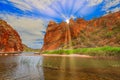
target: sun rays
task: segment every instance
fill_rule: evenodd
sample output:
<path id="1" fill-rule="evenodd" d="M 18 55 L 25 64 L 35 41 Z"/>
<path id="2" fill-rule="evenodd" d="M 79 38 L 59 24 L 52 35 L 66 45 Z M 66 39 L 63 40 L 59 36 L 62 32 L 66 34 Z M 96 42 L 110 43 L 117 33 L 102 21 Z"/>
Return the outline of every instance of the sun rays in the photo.
<path id="1" fill-rule="evenodd" d="M 89 6 L 91 4 L 86 0 L 80 0 L 82 1 L 78 0 L 70 0 L 69 2 L 66 0 L 64 0 L 60 1 L 62 0 L 57 0 L 57 1 L 52 3 L 52 4 L 48 6 L 49 7 L 44 10 L 43 11 L 45 16 L 48 16 L 45 18 L 49 20 L 53 20 L 57 22 L 67 21 L 65 22 L 69 23 L 69 19 L 71 18 L 75 19 L 76 18 L 81 18 L 87 14 L 88 14 L 92 13 L 95 8 L 96 7 L 91 6 L 93 7 Z"/>

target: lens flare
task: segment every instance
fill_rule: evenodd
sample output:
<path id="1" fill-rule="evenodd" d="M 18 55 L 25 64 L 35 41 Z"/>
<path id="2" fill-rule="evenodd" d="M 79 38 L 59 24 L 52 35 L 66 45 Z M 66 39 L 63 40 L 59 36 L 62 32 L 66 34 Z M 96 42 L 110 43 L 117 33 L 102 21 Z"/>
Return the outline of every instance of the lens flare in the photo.
<path id="1" fill-rule="evenodd" d="M 67 24 L 69 24 L 70 20 L 71 19 L 66 19 Z"/>

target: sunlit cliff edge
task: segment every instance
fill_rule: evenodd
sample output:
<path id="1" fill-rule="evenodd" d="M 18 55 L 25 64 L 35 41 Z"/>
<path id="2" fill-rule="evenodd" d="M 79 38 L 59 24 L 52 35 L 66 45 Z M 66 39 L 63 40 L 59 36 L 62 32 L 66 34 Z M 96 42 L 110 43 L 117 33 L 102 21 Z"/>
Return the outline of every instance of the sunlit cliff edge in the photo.
<path id="1" fill-rule="evenodd" d="M 62 22 L 58 24 L 56 22 L 52 21 L 50 21 L 46 30 L 46 33 L 44 37 L 44 44 L 41 50 L 43 51 L 50 50 L 66 49 L 71 48 L 75 48 L 73 49 L 80 48 L 90 48 L 107 46 L 120 47 L 120 10 L 119 12 L 113 13 L 111 13 L 105 16 L 99 18 L 95 18 L 91 20 L 87 21 L 83 19 L 79 18 L 75 20 L 71 19 L 70 18 L 69 23 L 65 22 Z"/>

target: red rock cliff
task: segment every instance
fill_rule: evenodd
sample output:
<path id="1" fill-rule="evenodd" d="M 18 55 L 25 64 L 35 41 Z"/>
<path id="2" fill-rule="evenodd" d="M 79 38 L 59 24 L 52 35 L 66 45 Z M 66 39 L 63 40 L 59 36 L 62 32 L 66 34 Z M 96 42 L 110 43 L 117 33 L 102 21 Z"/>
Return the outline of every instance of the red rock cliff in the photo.
<path id="1" fill-rule="evenodd" d="M 14 52 L 23 51 L 23 49 L 22 42 L 18 33 L 9 25 L 4 21 L 2 20 L 0 20 L 0 52 Z"/>
<path id="2" fill-rule="evenodd" d="M 48 26 L 46 32 L 44 39 L 44 44 L 41 50 L 45 51 L 46 50 L 52 50 L 61 48 L 65 48 L 65 46 L 69 46 L 70 48 L 71 44 L 73 48 L 88 47 L 104 46 L 108 45 L 109 46 L 120 46 L 120 15 L 120 11 L 115 13 L 114 13 L 104 16 L 100 18 L 95 19 L 88 21 L 83 20 L 85 19 L 78 19 L 75 21 L 71 19 L 70 20 L 69 24 L 65 23 L 67 22 L 62 22 L 59 24 L 56 23 L 52 21 L 50 21 Z"/>

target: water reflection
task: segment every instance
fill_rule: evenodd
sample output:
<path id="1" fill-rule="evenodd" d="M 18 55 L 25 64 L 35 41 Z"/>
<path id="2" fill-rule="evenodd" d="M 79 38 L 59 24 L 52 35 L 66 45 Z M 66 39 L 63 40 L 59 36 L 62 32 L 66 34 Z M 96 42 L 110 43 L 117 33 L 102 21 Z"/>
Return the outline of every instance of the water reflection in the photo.
<path id="1" fill-rule="evenodd" d="M 103 58 L 105 59 L 97 58 L 89 58 L 71 57 L 57 57 L 53 56 L 49 57 L 37 56 L 19 55 L 21 56 L 1 56 L 0 59 L 0 80 L 120 80 L 120 59 L 118 58 Z"/>
<path id="2" fill-rule="evenodd" d="M 113 59 L 108 59 L 104 58 L 106 59 L 96 58 L 88 58 L 72 57 L 44 57 L 44 64 L 43 64 L 45 68 L 44 70 L 45 80 L 120 80 L 120 59 L 112 58 Z M 115 67 L 113 67 L 113 65 L 118 65 Z"/>
<path id="3" fill-rule="evenodd" d="M 60 66 L 62 70 L 59 71 L 59 76 L 58 80 L 65 80 L 65 77 L 67 76 L 65 76 L 67 72 L 71 72 L 72 73 L 70 76 L 74 76 L 72 74 L 74 74 L 75 74 L 74 67 L 75 69 L 76 63 L 74 62 L 75 60 L 74 61 L 75 58 L 74 57 L 70 57 L 70 58 L 63 57 L 62 59 L 61 57 L 61 61 Z M 69 64 L 66 64 L 66 60 L 67 61 L 69 61 L 67 63 Z M 69 80 L 71 80 L 69 78 L 71 77 L 68 77 Z M 68 59 L 69 60 L 67 60 L 67 59 Z M 64 72 L 63 73 L 63 71 L 64 71 Z"/>
<path id="4" fill-rule="evenodd" d="M 43 67 L 40 65 L 42 65 L 43 57 L 41 56 L 3 56 L 5 57 L 0 57 L 0 80 L 44 80 L 44 76 Z"/>

